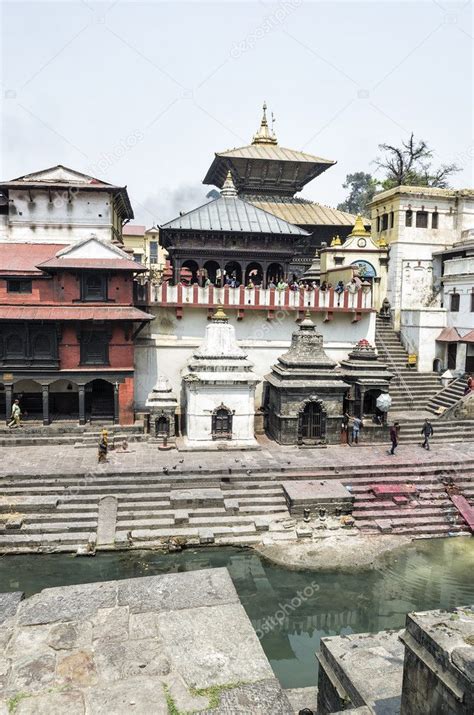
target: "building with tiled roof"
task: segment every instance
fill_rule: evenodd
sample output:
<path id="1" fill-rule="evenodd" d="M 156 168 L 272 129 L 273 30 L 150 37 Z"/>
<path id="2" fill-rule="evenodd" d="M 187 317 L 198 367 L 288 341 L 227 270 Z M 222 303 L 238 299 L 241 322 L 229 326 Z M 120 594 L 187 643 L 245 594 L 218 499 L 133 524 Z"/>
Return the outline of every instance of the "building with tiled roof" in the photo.
<path id="1" fill-rule="evenodd" d="M 291 265 L 295 275 L 301 275 L 311 264 L 315 254 L 323 242 L 329 243 L 336 234 L 343 240 L 349 234 L 356 219 L 354 215 L 296 196 L 311 181 L 336 163 L 335 161 L 279 146 L 277 138 L 269 127 L 264 104 L 261 124 L 251 143 L 247 146 L 216 153 L 203 181 L 221 188 L 229 171 L 232 175 L 239 197 L 259 208 L 272 214 L 282 220 L 305 229 L 308 235 L 295 246 L 295 255 Z M 370 221 L 364 218 L 364 223 L 369 227 Z"/>
<path id="2" fill-rule="evenodd" d="M 91 419 L 110 420 L 125 425 L 134 423 L 134 337 L 154 317 L 135 306 L 134 275 L 146 270 L 115 244 L 92 235 L 66 246 L 62 243 L 0 243 L 0 414 L 5 420 L 9 417 L 14 399 L 20 399 L 20 408 L 30 419 L 39 418 L 46 425 L 51 421 L 68 419 L 84 424 Z"/>

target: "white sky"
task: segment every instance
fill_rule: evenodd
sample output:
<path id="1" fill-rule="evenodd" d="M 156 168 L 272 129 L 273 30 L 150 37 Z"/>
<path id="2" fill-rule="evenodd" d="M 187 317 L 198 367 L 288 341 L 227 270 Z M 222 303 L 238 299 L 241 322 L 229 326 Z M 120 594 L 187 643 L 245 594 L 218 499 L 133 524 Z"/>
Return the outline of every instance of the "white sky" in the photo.
<path id="1" fill-rule="evenodd" d="M 28 2 L 1 2 L 1 46 L 2 144 L 0 178 L 7 179 L 60 163 L 128 187 L 138 222 L 161 223 L 202 203 L 210 188 L 200 184 L 215 152 L 249 143 L 258 126 L 264 98 L 276 117 L 275 130 L 281 145 L 339 161 L 307 187 L 303 196 L 334 206 L 346 196 L 342 184 L 346 174 L 359 170 L 373 171 L 371 164 L 381 142 L 398 143 L 412 131 L 427 140 L 437 152 L 436 163 L 456 162 L 464 168 L 451 182 L 457 187 L 472 186 L 472 60 L 473 38 L 471 2 L 414 1 L 396 2 L 314 2 L 290 0 L 279 2 L 153 2 L 73 0 Z"/>

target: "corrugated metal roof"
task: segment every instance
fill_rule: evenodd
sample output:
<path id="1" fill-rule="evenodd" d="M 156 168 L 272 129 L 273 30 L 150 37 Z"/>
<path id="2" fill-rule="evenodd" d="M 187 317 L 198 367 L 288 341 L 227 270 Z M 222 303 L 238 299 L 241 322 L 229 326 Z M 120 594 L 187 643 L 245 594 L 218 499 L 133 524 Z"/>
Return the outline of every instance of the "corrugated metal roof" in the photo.
<path id="1" fill-rule="evenodd" d="M 309 235 L 306 231 L 274 214 L 237 197 L 222 196 L 165 224 L 160 228 L 167 229 L 197 230 L 208 231 L 226 231 L 296 235 Z"/>
<path id="2" fill-rule="evenodd" d="M 126 259 L 80 258 L 53 258 L 38 265 L 38 268 L 46 271 L 52 269 L 56 270 L 79 269 L 116 270 L 133 271 L 146 271 L 146 266 L 134 261 Z"/>
<path id="3" fill-rule="evenodd" d="M 28 305 L 20 306 L 0 305 L 0 320 L 80 320 L 84 321 L 111 320 L 144 321 L 152 320 L 154 316 L 133 307 L 71 306 L 40 306 Z"/>
<path id="4" fill-rule="evenodd" d="M 289 149 L 273 144 L 254 144 L 217 153 L 215 156 L 231 158 L 242 158 L 272 160 L 303 162 L 332 165 L 336 163 L 335 161 L 318 157 L 295 150 Z"/>
<path id="5" fill-rule="evenodd" d="M 10 275 L 15 273 L 20 274 L 32 273 L 33 274 L 41 274 L 41 272 L 37 267 L 38 264 L 47 260 L 55 256 L 58 251 L 64 248 L 64 244 L 45 244 L 23 243 L 0 243 L 0 273 Z"/>
<path id="6" fill-rule="evenodd" d="M 122 230 L 123 236 L 144 236 L 146 229 L 146 225 L 136 225 L 126 224 Z"/>
<path id="7" fill-rule="evenodd" d="M 346 226 L 353 226 L 357 216 L 321 204 L 298 199 L 289 199 L 285 201 L 272 200 L 270 197 L 252 196 L 247 199 L 257 207 L 273 214 L 279 218 L 297 225 L 323 225 Z M 370 224 L 370 219 L 363 219 L 366 225 Z"/>

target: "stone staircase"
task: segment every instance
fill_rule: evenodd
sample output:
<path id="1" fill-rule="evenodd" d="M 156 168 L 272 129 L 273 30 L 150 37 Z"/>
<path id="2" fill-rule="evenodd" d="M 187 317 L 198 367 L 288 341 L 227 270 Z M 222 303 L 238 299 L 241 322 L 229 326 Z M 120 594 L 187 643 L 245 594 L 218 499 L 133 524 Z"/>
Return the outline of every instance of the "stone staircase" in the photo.
<path id="1" fill-rule="evenodd" d="M 467 381 L 465 377 L 459 377 L 451 382 L 448 386 L 442 389 L 432 397 L 426 406 L 426 409 L 433 414 L 440 416 L 445 411 L 456 404 L 463 396 Z"/>
<path id="2" fill-rule="evenodd" d="M 131 426 L 114 425 L 106 422 L 98 424 L 89 424 L 82 426 L 67 420 L 55 422 L 50 425 L 43 426 L 41 422 L 25 421 L 21 428 L 10 429 L 4 424 L 0 426 L 0 447 L 40 445 L 60 445 L 67 444 L 79 446 L 94 446 L 98 444 L 102 427 L 106 427 L 109 434 L 109 442 L 121 442 L 125 439 L 130 442 L 147 440 L 149 436 L 144 434 L 141 422 Z"/>
<path id="3" fill-rule="evenodd" d="M 379 356 L 387 365 L 394 376 L 390 384 L 390 394 L 392 398 L 392 404 L 391 411 L 395 412 L 410 409 L 423 410 L 440 389 L 440 379 L 436 373 L 422 373 L 417 371 L 415 367 L 408 367 L 408 354 L 401 342 L 398 334 L 392 328 L 390 322 L 378 316 L 377 318 L 375 343 Z"/>
<path id="4" fill-rule="evenodd" d="M 446 493 L 443 480 L 453 479 L 468 501 L 474 504 L 474 459 L 452 464 L 434 459 L 426 464 L 399 463 L 369 466 L 320 466 L 315 470 L 298 470 L 282 469 L 283 474 L 254 470 L 250 475 L 244 471 L 226 477 L 217 472 L 205 475 L 181 472 L 173 474 L 97 473 L 93 476 L 69 475 L 51 477 L 17 476 L 0 478 L 0 552 L 73 551 L 96 539 L 100 497 L 111 496 L 117 498 L 117 516 L 114 548 L 157 548 L 174 539 L 192 546 L 210 543 L 221 545 L 249 546 L 268 538 L 275 541 L 295 539 L 298 534 L 294 520 L 290 518 L 280 480 L 297 479 L 338 479 L 351 491 L 355 498 L 353 514 L 358 528 L 363 532 L 404 534 L 419 537 L 443 536 L 468 533 L 468 527 L 459 516 Z M 404 485 L 408 483 L 416 485 L 419 494 L 405 505 L 376 499 L 370 490 L 373 485 Z M 189 495 L 189 506 L 178 506 L 176 490 L 182 499 Z"/>
<path id="5" fill-rule="evenodd" d="M 434 434 L 431 439 L 433 447 L 436 449 L 436 445 L 440 443 L 446 443 L 472 441 L 474 433 L 474 420 L 450 420 L 444 421 L 434 418 L 431 421 Z M 407 415 L 401 424 L 399 444 L 413 444 L 422 443 L 423 439 L 421 433 L 421 428 L 424 420 L 418 418 L 412 419 Z"/>

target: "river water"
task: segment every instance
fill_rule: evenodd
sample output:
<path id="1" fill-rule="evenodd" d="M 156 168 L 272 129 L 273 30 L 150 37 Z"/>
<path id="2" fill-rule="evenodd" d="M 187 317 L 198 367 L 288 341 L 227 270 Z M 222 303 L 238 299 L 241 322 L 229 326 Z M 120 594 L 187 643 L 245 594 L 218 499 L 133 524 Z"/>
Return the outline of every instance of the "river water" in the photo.
<path id="1" fill-rule="evenodd" d="M 315 656 L 321 637 L 404 627 L 406 612 L 474 604 L 474 539 L 469 537 L 421 541 L 386 555 L 375 570 L 350 573 L 339 571 L 292 571 L 273 565 L 252 551 L 230 548 L 213 548 L 190 550 L 168 555 L 150 551 L 139 551 L 100 553 L 93 558 L 75 558 L 69 555 L 33 555 L 3 556 L 0 560 L 0 591 L 22 590 L 28 596 L 46 587 L 227 566 L 242 603 L 255 628 L 276 675 L 285 689 L 317 684 L 317 663 Z"/>

